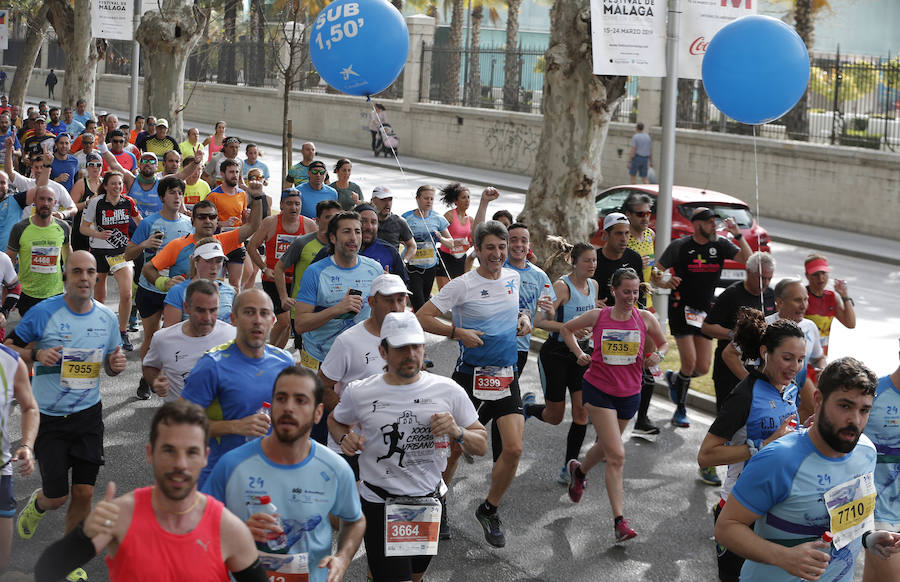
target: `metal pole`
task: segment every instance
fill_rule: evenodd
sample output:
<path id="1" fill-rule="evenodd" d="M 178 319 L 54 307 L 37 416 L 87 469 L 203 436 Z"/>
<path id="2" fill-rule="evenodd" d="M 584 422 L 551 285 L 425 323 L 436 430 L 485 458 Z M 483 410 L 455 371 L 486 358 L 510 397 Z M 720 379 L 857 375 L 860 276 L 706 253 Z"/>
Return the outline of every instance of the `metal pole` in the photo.
<path id="1" fill-rule="evenodd" d="M 464 105 L 468 104 L 468 96 L 469 90 L 468 83 L 469 57 L 471 48 L 470 44 L 471 40 L 470 36 L 471 28 L 471 0 L 468 0 L 466 16 L 466 43 L 465 58 L 463 80 L 463 103 Z"/>
<path id="2" fill-rule="evenodd" d="M 663 86 L 663 105 L 661 155 L 659 174 L 659 185 L 656 214 L 656 240 L 655 256 L 660 257 L 671 241 L 672 213 L 672 189 L 674 181 L 675 149 L 675 128 L 678 73 L 677 69 L 678 59 L 680 0 L 669 0 L 668 11 L 666 54 L 667 73 Z M 660 296 L 658 301 L 653 302 L 660 323 L 665 326 L 668 316 L 668 299 Z M 669 291 L 665 290 L 659 295 L 667 295 Z"/>
<path id="3" fill-rule="evenodd" d="M 834 91 L 832 117 L 831 146 L 835 144 L 837 137 L 837 130 L 839 119 L 839 107 L 838 109 L 840 87 L 842 79 L 842 72 L 840 62 L 840 49 L 838 44 L 837 48 L 835 66 Z"/>
<path id="4" fill-rule="evenodd" d="M 132 64 L 131 77 L 131 90 L 130 117 L 128 121 L 129 125 L 133 124 L 134 120 L 138 113 L 139 73 L 140 53 L 140 43 L 133 38 Z M 136 32 L 141 20 L 141 0 L 135 0 L 134 5 L 134 12 L 133 16 L 134 30 Z"/>

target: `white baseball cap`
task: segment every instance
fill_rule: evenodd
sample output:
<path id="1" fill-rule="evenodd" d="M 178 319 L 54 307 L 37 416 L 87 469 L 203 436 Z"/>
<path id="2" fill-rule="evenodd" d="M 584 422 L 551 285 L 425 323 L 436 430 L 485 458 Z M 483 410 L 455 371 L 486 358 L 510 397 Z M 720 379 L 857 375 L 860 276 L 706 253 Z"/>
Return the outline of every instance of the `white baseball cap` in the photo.
<path id="1" fill-rule="evenodd" d="M 370 295 L 380 294 L 385 295 L 390 295 L 400 293 L 404 293 L 411 294 L 407 288 L 401 277 L 395 274 L 384 274 L 375 278 L 370 285 Z"/>
<path id="2" fill-rule="evenodd" d="M 618 224 L 624 224 L 628 225 L 629 221 L 625 215 L 621 213 L 611 213 L 605 217 L 603 224 L 603 230 L 605 231 Z"/>
<path id="3" fill-rule="evenodd" d="M 372 198 L 377 198 L 381 199 L 388 198 L 392 198 L 393 194 L 389 187 L 385 186 L 376 186 L 373 191 Z"/>
<path id="4" fill-rule="evenodd" d="M 411 312 L 393 312 L 386 315 L 381 327 L 380 339 L 387 341 L 388 345 L 395 348 L 410 345 L 425 345 L 425 334 L 416 316 Z"/>

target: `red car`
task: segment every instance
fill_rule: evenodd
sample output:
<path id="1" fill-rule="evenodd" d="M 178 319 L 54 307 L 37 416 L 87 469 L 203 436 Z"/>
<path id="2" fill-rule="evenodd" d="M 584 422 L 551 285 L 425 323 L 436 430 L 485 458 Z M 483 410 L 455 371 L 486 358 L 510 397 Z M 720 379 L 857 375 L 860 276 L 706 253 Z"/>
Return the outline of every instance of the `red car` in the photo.
<path id="1" fill-rule="evenodd" d="M 673 186 L 673 210 L 671 240 L 693 235 L 693 226 L 690 220 L 690 216 L 695 208 L 701 206 L 708 207 L 723 220 L 728 217 L 734 218 L 752 250 L 769 251 L 769 236 L 765 229 L 758 225 L 748 205 L 740 199 L 716 191 L 680 186 Z M 650 227 L 656 229 L 656 205 L 658 193 L 658 185 L 616 185 L 597 194 L 595 201 L 598 217 L 598 230 L 590 241 L 596 246 L 601 246 L 600 233 L 604 217 L 612 212 L 620 212 L 625 199 L 633 192 L 643 193 L 650 196 L 652 213 Z M 720 286 L 726 286 L 736 281 L 744 279 L 745 273 L 743 264 L 728 259 L 724 264 Z M 719 235 L 726 237 L 730 236 L 720 223 Z"/>

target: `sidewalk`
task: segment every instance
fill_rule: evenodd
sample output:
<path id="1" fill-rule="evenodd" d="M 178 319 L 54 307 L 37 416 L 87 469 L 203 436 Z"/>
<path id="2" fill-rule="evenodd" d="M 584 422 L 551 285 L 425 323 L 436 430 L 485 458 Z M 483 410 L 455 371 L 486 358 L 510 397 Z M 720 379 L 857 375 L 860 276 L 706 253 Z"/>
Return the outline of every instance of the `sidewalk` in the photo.
<path id="1" fill-rule="evenodd" d="M 821 251 L 841 254 L 892 265 L 900 265 L 900 243 L 862 234 L 806 224 L 795 223 L 764 215 L 759 220 L 769 233 L 771 240 L 781 243 L 810 247 Z M 401 146 L 401 162 L 404 170 L 448 180 L 458 180 L 480 186 L 493 186 L 505 191 L 523 194 L 527 191 L 530 181 L 529 176 L 475 168 L 413 157 L 405 154 Z M 355 163 L 363 163 L 390 169 L 398 169 L 397 161 L 390 158 L 374 157 L 369 149 L 335 144 L 315 140 L 317 153 L 330 158 L 345 157 Z M 281 136 L 247 129 L 235 125 L 230 132 L 239 135 L 244 143 L 251 141 L 264 147 L 281 149 Z M 197 127 L 202 135 L 211 135 L 214 129 L 213 125 L 185 120 L 185 127 Z M 296 135 L 293 141 L 295 161 L 300 159 L 299 146 L 309 139 Z M 123 120 L 129 117 L 128 112 L 109 110 Z M 28 104 L 36 104 L 38 100 L 30 96 Z"/>

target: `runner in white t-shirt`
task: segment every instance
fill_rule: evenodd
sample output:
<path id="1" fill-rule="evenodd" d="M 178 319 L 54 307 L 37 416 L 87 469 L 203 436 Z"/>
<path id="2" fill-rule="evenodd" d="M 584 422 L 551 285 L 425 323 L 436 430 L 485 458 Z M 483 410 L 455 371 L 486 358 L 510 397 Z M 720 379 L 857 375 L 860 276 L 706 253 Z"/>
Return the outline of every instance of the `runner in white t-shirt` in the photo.
<path id="1" fill-rule="evenodd" d="M 374 580 L 421 580 L 437 548 L 440 505 L 437 498 L 451 438 L 470 454 L 483 455 L 487 449 L 486 433 L 468 396 L 454 381 L 423 371 L 425 335 L 415 316 L 408 312 L 386 314 L 382 324 L 380 352 L 387 363 L 387 373 L 350 383 L 344 390 L 339 403 L 328 420 L 330 433 L 341 445 L 345 455 L 360 453 L 361 498 L 367 525 L 364 538 L 369 568 Z M 395 502 L 394 496 L 414 497 L 413 501 Z"/>
<path id="2" fill-rule="evenodd" d="M 218 287 L 211 281 L 204 279 L 197 279 L 188 286 L 185 296 L 185 309 L 189 319 L 173 326 L 167 327 L 156 333 L 150 348 L 143 361 L 143 376 L 154 392 L 167 401 L 177 400 L 180 396 L 186 378 L 202 355 L 211 348 L 227 343 L 235 338 L 236 330 L 233 326 L 217 319 L 219 301 Z"/>
<path id="3" fill-rule="evenodd" d="M 408 291 L 401 277 L 393 274 L 384 274 L 373 280 L 368 301 L 371 308 L 370 317 L 341 333 L 336 339 L 318 370 L 318 374 L 324 385 L 324 402 L 326 411 L 333 410 L 339 401 L 341 390 L 352 381 L 366 378 L 384 371 L 385 362 L 379 352 L 380 333 L 383 320 L 388 313 L 399 313 L 406 310 Z M 355 455 L 346 459 L 358 477 L 357 457 Z M 340 454 L 341 448 L 329 435 L 328 447 Z"/>

